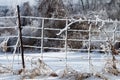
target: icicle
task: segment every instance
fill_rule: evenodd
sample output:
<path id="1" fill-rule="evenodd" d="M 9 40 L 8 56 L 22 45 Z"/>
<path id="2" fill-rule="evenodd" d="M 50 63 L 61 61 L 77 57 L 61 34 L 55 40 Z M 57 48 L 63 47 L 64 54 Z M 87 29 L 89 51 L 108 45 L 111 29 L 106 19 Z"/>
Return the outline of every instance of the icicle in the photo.
<path id="1" fill-rule="evenodd" d="M 70 20 L 68 21 L 73 22 L 75 21 L 75 20 L 72 16 Z"/>
<path id="2" fill-rule="evenodd" d="M 95 25 L 99 24 L 98 23 L 98 15 L 95 15 L 96 20 Z"/>
<path id="3" fill-rule="evenodd" d="M 81 17 L 79 20 L 79 23 L 81 23 L 82 19 Z"/>
<path id="4" fill-rule="evenodd" d="M 89 18 L 88 20 L 88 24 L 90 24 L 91 20 Z"/>
<path id="5" fill-rule="evenodd" d="M 105 23 L 103 20 L 102 23 L 100 27 L 98 29 L 100 30 L 104 28 L 102 27 L 106 24 Z"/>

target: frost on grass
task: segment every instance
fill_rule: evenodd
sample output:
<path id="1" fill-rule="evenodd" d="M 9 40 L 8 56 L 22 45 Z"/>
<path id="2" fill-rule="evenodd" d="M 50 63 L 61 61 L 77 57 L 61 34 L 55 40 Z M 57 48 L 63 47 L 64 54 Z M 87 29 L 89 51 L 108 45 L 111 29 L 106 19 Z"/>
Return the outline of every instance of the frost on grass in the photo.
<path id="1" fill-rule="evenodd" d="M 11 73 L 12 72 L 11 68 L 5 66 L 1 64 L 0 65 L 0 74 L 7 73 Z"/>
<path id="2" fill-rule="evenodd" d="M 60 79 L 67 80 L 89 80 L 90 78 L 94 79 L 93 78 L 105 80 L 107 80 L 109 79 L 102 74 L 98 72 L 94 73 L 90 72 L 91 73 L 85 72 L 79 72 L 70 67 L 68 67 L 63 70 L 58 74 Z"/>
<path id="3" fill-rule="evenodd" d="M 77 71 L 70 67 L 66 67 L 64 70 L 60 71 L 59 76 L 60 79 L 64 79 L 67 80 L 65 79 L 70 80 L 81 80 L 86 79 L 92 76 L 92 74 L 90 73 L 81 73 Z"/>
<path id="4" fill-rule="evenodd" d="M 7 46 L 9 38 L 10 37 L 6 38 L 3 40 L 4 41 L 0 43 L 0 47 L 4 53 L 5 52 L 6 52 L 8 48 L 8 44 Z"/>
<path id="5" fill-rule="evenodd" d="M 120 73 L 120 71 L 117 67 L 117 61 L 115 57 L 113 56 L 111 59 L 109 58 L 106 63 L 104 69 L 105 72 L 108 73 L 118 76 Z"/>
<path id="6" fill-rule="evenodd" d="M 37 77 L 38 76 L 53 76 L 53 77 L 58 75 L 46 64 L 41 60 L 39 59 L 34 63 L 35 67 L 32 69 L 21 69 L 15 72 L 15 74 L 20 75 L 21 75 L 21 78 L 24 79 L 32 79 Z"/>
<path id="7" fill-rule="evenodd" d="M 110 73 L 117 76 L 118 74 L 119 76 L 120 71 L 118 70 L 116 62 L 117 60 L 115 56 L 116 55 L 120 54 L 119 53 L 115 48 L 113 42 L 108 34 L 103 28 L 103 27 L 105 23 L 103 22 L 101 27 L 99 28 L 101 32 L 103 32 L 106 36 L 108 40 L 107 39 L 108 47 L 107 45 L 107 50 L 105 50 L 108 54 L 109 52 L 111 56 L 112 57 L 108 56 L 109 58 L 105 64 L 104 70 L 106 71 L 104 72 Z M 116 26 L 115 27 L 116 29 Z"/>

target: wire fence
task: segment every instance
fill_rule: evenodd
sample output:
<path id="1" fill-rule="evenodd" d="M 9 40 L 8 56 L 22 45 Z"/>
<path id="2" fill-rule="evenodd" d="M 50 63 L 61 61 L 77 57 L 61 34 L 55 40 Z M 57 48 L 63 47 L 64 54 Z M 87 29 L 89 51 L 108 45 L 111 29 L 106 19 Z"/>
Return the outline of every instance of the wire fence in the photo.
<path id="1" fill-rule="evenodd" d="M 88 61 L 90 64 L 90 59 L 100 59 L 91 56 L 91 52 L 103 51 L 104 52 L 101 48 L 100 50 L 101 43 L 104 44 L 106 44 L 108 40 L 108 38 L 111 38 L 110 39 L 113 44 L 120 41 L 119 38 L 120 29 L 119 27 L 120 21 L 106 20 L 97 19 L 95 20 L 78 19 L 70 19 L 64 18 L 66 19 L 50 18 L 39 17 L 25 16 L 21 16 L 21 18 L 28 19 L 32 21 L 32 20 L 36 19 L 40 25 L 36 27 L 37 26 L 31 25 L 26 26 L 22 26 L 22 30 L 27 29 L 28 31 L 32 29 L 34 31 L 40 30 L 40 34 L 39 36 L 29 35 L 24 35 L 24 30 L 23 33 L 22 38 L 36 39 L 38 40 L 40 44 L 38 45 L 27 45 L 23 44 L 23 47 L 26 48 L 34 48 L 40 51 L 36 52 L 35 51 L 34 54 L 37 53 L 41 54 L 40 57 L 42 60 L 47 57 L 50 58 L 57 58 L 53 56 L 44 56 L 45 49 L 49 49 L 53 51 L 54 53 L 55 49 L 57 51 L 61 51 L 65 52 L 65 56 L 58 58 L 64 58 L 65 60 L 65 66 L 67 67 L 69 63 L 67 63 L 69 57 L 70 58 L 74 58 L 74 55 L 73 57 L 71 56 L 68 57 L 68 53 L 71 51 L 75 51 L 74 52 L 78 51 L 82 53 L 83 52 L 89 53 L 87 54 L 87 58 L 83 55 Z M 11 26 L 6 27 L 0 26 L 0 30 L 7 31 L 9 31 L 9 29 L 12 29 L 14 31 L 14 35 L 12 34 L 11 36 L 11 33 L 7 35 L 7 33 L 5 36 L 5 32 L 3 32 L 4 34 L 3 36 L 1 31 L 1 33 L 0 40 L 1 38 L 1 43 L 7 38 L 8 38 L 7 42 L 9 43 L 9 41 L 12 37 L 12 39 L 17 38 L 15 43 L 11 45 L 10 44 L 5 46 L 7 46 L 7 48 L 13 48 L 13 58 L 12 65 L 14 62 L 14 58 L 16 54 L 18 55 L 20 56 L 21 55 L 16 53 L 20 52 L 16 50 L 20 47 L 19 38 L 18 27 L 18 23 L 14 22 L 15 24 L 15 25 L 11 27 Z M 54 28 L 54 26 L 50 27 L 46 27 L 46 21 L 61 21 L 65 22 L 65 25 L 60 28 Z M 75 24 L 84 23 L 84 22 L 90 25 L 86 27 L 88 28 L 83 30 L 78 28 L 74 29 Z M 50 40 L 53 41 L 51 44 L 56 44 L 55 41 L 61 41 L 63 45 L 58 47 L 54 46 L 48 46 L 47 47 L 46 42 Z M 46 31 L 48 31 L 48 30 L 52 32 L 56 32 L 55 35 L 60 37 L 50 37 L 46 35 Z M 80 36 L 75 35 L 76 32 L 79 32 L 84 34 L 85 31 L 87 38 L 80 38 L 80 37 Z M 16 16 L 12 16 L 8 17 L 0 17 L 0 19 L 15 19 L 15 21 L 16 21 L 18 17 Z M 80 43 L 81 43 L 83 47 L 84 44 L 86 48 L 80 47 L 75 48 L 70 46 L 76 45 L 75 42 Z M 34 53 L 32 52 L 28 51 L 24 51 L 24 55 L 25 54 Z M 101 31 L 101 29 L 105 30 L 109 37 L 108 37 L 106 36 L 104 32 Z M 92 48 L 94 47 L 93 44 L 95 45 L 99 44 L 99 48 Z M 108 23 L 110 26 L 105 27 Z M 110 28 L 111 24 L 114 27 Z M 72 32 L 72 35 L 70 35 L 68 34 Z M 74 44 L 69 45 L 70 42 Z M 77 36 L 75 37 L 69 37 L 71 36 Z M 83 37 L 85 37 L 82 35 L 81 37 Z M 96 25 L 91 25 L 94 24 Z M 6 30 L 7 28 L 8 30 Z M 78 43 L 77 45 L 79 45 Z"/>

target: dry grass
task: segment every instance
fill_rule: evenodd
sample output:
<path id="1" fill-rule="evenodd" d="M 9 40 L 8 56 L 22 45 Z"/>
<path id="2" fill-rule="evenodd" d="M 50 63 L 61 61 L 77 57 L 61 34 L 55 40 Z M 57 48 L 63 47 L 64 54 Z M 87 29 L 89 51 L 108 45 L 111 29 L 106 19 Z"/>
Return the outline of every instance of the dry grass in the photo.
<path id="1" fill-rule="evenodd" d="M 114 55 L 113 58 L 108 60 L 107 61 L 104 68 L 105 72 L 110 73 L 114 75 L 118 76 L 120 72 L 117 67 L 116 64 L 117 61 L 116 60 Z"/>
<path id="2" fill-rule="evenodd" d="M 36 66 L 32 69 L 21 69 L 14 72 L 15 75 L 21 75 L 21 78 L 24 79 L 33 79 L 38 76 L 50 76 L 54 77 L 59 76 L 54 72 L 53 71 L 47 64 L 45 64 L 42 60 L 38 59 L 35 63 Z"/>
<path id="3" fill-rule="evenodd" d="M 48 76 L 57 77 L 59 76 L 55 73 L 53 72 Z"/>
<path id="4" fill-rule="evenodd" d="M 94 75 L 94 76 L 103 80 L 107 80 L 109 79 L 102 74 L 98 73 L 97 73 L 95 74 Z"/>
<path id="5" fill-rule="evenodd" d="M 5 52 L 8 50 L 8 44 L 7 46 L 8 42 L 9 37 L 8 39 L 4 39 L 3 42 L 0 43 L 0 47 L 4 53 Z"/>
<path id="6" fill-rule="evenodd" d="M 4 66 L 0 64 L 0 74 L 7 73 L 11 73 L 13 71 L 8 67 Z"/>
<path id="7" fill-rule="evenodd" d="M 77 71 L 73 70 L 75 69 L 69 68 L 65 68 L 61 76 L 59 77 L 63 79 L 67 79 L 70 80 L 68 79 L 73 80 L 81 80 L 86 79 L 92 76 L 92 73 L 81 73 Z"/>
<path id="8" fill-rule="evenodd" d="M 75 80 L 81 80 L 86 79 L 92 76 L 92 74 L 90 73 L 77 73 L 75 76 Z"/>

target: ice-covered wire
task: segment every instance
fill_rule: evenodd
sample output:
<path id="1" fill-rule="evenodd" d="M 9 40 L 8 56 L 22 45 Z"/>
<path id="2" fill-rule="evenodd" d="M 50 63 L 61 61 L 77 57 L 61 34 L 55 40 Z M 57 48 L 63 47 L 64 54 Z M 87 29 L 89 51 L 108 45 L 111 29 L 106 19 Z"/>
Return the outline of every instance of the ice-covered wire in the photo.
<path id="1" fill-rule="evenodd" d="M 98 15 L 95 15 L 96 20 L 95 25 L 97 25 L 99 21 L 102 21 L 99 17 Z"/>
<path id="2" fill-rule="evenodd" d="M 60 35 L 61 34 L 68 29 L 70 29 L 70 27 L 69 26 L 77 22 L 79 22 L 83 20 L 81 18 L 77 20 L 74 20 L 63 28 L 64 29 L 60 30 L 61 31 L 57 34 L 55 35 Z"/>
<path id="3" fill-rule="evenodd" d="M 0 17 L 0 19 L 8 19 L 17 18 L 17 16 L 3 16 L 5 17 Z"/>
<path id="4" fill-rule="evenodd" d="M 105 22 L 103 20 L 101 26 L 97 29 L 102 30 L 104 25 L 105 25 Z"/>
<path id="5" fill-rule="evenodd" d="M 17 48 L 17 47 L 19 43 L 19 38 L 18 38 L 16 43 L 14 47 L 13 57 L 12 64 L 12 68 L 13 68 L 15 55 Z"/>

